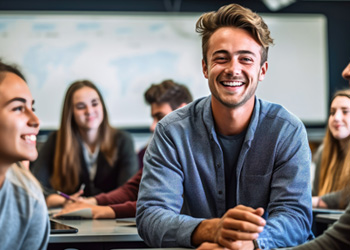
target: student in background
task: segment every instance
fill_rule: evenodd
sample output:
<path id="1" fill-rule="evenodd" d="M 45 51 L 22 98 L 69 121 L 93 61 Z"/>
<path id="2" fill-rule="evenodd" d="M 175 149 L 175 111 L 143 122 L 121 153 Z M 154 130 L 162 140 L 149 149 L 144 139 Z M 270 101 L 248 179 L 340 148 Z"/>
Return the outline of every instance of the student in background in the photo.
<path id="1" fill-rule="evenodd" d="M 118 218 L 135 217 L 136 209 L 136 202 L 138 194 L 140 181 L 142 174 L 143 163 L 141 161 L 141 169 L 124 185 L 108 193 L 103 193 L 94 197 L 79 199 L 75 202 L 67 203 L 62 211 L 58 215 L 84 208 L 91 207 L 94 220 L 95 219 Z M 174 110 L 184 106 L 192 101 L 192 97 L 186 86 L 175 82 L 171 80 L 166 80 L 158 84 L 152 84 L 150 88 L 148 88 L 144 95 L 146 101 L 151 107 L 151 115 L 153 119 L 153 122 L 149 130 L 153 133 L 156 125 L 162 118 Z M 138 157 L 143 158 L 142 152 Z"/>
<path id="2" fill-rule="evenodd" d="M 138 198 L 136 219 L 139 234 L 150 247 L 198 246 L 204 242 L 214 242 L 230 249 L 254 249 L 254 244 L 267 249 L 271 248 L 297 245 L 306 241 L 311 233 L 312 216 L 310 174 L 311 154 L 304 125 L 300 120 L 279 105 L 258 99 L 255 94 L 258 83 L 264 79 L 268 67 L 267 58 L 269 46 L 273 43 L 268 27 L 259 15 L 237 4 L 222 6 L 218 11 L 203 14 L 197 22 L 196 30 L 202 35 L 202 47 L 203 53 L 202 68 L 212 95 L 194 101 L 185 107 L 171 113 L 159 122 L 144 157 L 144 169 Z"/>
<path id="3" fill-rule="evenodd" d="M 112 128 L 109 122 L 106 107 L 101 94 L 95 85 L 92 82 L 85 80 L 73 82 L 68 89 L 64 101 L 60 128 L 50 136 L 40 151 L 38 159 L 32 164 L 31 169 L 44 188 L 46 193 L 46 200 L 48 207 L 60 206 L 64 204 L 66 199 L 56 193 L 57 190 L 70 195 L 74 194 L 78 196 L 82 194 L 90 196 L 110 191 L 122 185 L 132 176 L 136 173 L 138 166 L 133 141 L 130 135 L 123 131 Z M 80 191 L 79 189 L 83 183 L 86 189 Z"/>
<path id="4" fill-rule="evenodd" d="M 46 249 L 48 242 L 50 230 L 48 214 L 43 195 L 39 184 L 29 171 L 23 167 L 19 161 L 28 160 L 34 161 L 38 154 L 36 148 L 36 136 L 39 130 L 39 121 L 34 113 L 33 105 L 34 101 L 23 76 L 17 68 L 6 64 L 0 61 L 0 139 L 1 143 L 0 152 L 0 226 L 1 230 L 0 239 L 0 249 Z"/>
<path id="5" fill-rule="evenodd" d="M 348 204 L 350 201 L 350 185 L 346 185 L 346 187 L 342 190 L 341 190 L 334 192 L 329 193 L 321 196 L 317 196 L 313 197 L 313 207 L 328 208 L 336 209 L 343 208 L 344 208 L 344 205 Z M 349 81 L 349 88 L 350 86 L 350 62 L 345 68 L 342 73 L 342 76 L 344 79 Z M 349 121 L 345 123 L 349 125 Z M 347 92 L 348 94 L 350 90 L 348 90 Z M 346 117 L 346 115 L 343 116 Z"/>
<path id="6" fill-rule="evenodd" d="M 316 168 L 313 193 L 319 196 L 323 196 L 321 200 L 319 197 L 313 197 L 313 207 L 346 208 L 349 198 L 347 192 L 340 192 L 348 185 L 350 178 L 350 117 L 350 89 L 346 90 L 337 91 L 333 97 L 330 107 L 330 114 L 328 120 L 328 124 L 325 137 L 323 143 L 317 152 Z M 339 197 L 337 201 L 333 199 L 336 196 L 334 194 L 326 195 L 336 191 Z M 344 199 L 339 198 L 344 195 Z"/>

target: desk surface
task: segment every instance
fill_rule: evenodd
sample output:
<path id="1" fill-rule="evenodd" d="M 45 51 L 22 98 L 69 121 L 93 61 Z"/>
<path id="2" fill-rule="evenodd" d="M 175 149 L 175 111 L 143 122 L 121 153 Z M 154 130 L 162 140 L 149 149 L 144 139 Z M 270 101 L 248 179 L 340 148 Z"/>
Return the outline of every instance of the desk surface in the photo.
<path id="1" fill-rule="evenodd" d="M 116 221 L 115 219 L 99 220 L 84 220 L 86 219 L 78 220 L 71 220 L 53 219 L 56 221 L 73 227 L 78 228 L 78 232 L 70 234 L 51 234 L 49 239 L 49 243 L 57 243 L 92 242 L 144 242 L 137 233 L 137 229 L 134 222 L 122 221 Z"/>

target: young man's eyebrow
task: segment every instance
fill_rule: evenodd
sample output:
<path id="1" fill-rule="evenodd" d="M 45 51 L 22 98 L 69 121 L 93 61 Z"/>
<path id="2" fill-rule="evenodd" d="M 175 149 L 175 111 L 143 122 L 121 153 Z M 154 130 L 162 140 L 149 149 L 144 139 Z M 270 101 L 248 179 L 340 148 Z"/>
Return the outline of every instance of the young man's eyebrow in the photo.
<path id="1" fill-rule="evenodd" d="M 257 55 L 253 52 L 249 50 L 240 50 L 234 53 L 237 54 L 249 54 L 255 56 Z M 228 54 L 230 53 L 226 50 L 217 50 L 219 51 L 215 51 L 213 54 L 213 55 L 220 54 Z"/>
<path id="2" fill-rule="evenodd" d="M 228 51 L 226 50 L 216 50 L 218 51 L 214 51 L 213 55 L 218 54 L 228 54 Z"/>
<path id="3" fill-rule="evenodd" d="M 253 52 L 248 50 L 241 50 L 236 53 L 238 54 L 249 54 L 255 56 L 257 55 Z"/>

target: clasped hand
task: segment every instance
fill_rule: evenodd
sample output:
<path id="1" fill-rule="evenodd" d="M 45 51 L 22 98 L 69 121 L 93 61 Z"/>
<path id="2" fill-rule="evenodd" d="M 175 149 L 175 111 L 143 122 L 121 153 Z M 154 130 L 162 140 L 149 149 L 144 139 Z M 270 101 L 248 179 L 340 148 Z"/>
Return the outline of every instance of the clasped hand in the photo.
<path id="1" fill-rule="evenodd" d="M 202 244 L 198 249 L 202 250 L 226 248 L 234 250 L 246 249 L 250 250 L 254 249 L 253 240 L 257 239 L 260 233 L 262 232 L 266 222 L 261 216 L 265 213 L 263 208 L 259 208 L 255 209 L 241 205 L 239 205 L 234 208 L 228 210 L 222 218 L 218 219 L 207 220 L 211 225 L 206 229 L 211 228 L 213 234 L 210 240 L 204 240 L 207 241 L 213 241 L 210 243 L 207 242 Z"/>

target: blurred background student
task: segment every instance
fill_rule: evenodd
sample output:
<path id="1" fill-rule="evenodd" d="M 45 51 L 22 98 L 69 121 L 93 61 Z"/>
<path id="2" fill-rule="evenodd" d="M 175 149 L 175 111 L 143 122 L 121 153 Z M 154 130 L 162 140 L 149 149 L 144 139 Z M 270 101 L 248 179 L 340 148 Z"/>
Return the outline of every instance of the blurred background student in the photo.
<path id="1" fill-rule="evenodd" d="M 118 218 L 135 217 L 136 209 L 136 204 L 140 181 L 141 180 L 143 163 L 142 161 L 147 145 L 138 155 L 141 162 L 141 169 L 124 185 L 108 193 L 103 193 L 93 197 L 78 200 L 77 202 L 67 203 L 61 213 L 65 213 L 88 207 L 92 209 L 93 219 L 114 218 Z M 151 107 L 151 115 L 153 119 L 153 122 L 149 130 L 153 133 L 157 123 L 168 114 L 174 110 L 184 106 L 192 101 L 192 97 L 190 92 L 185 85 L 177 83 L 172 80 L 165 80 L 158 84 L 152 84 L 150 88 L 147 89 L 144 95 L 146 101 Z"/>
<path id="2" fill-rule="evenodd" d="M 348 204 L 350 200 L 350 89 L 347 89 L 336 92 L 331 103 L 328 125 L 324 141 L 317 153 L 318 159 L 316 162 L 316 168 L 313 192 L 313 195 L 318 195 L 313 198 L 313 207 L 340 209 L 344 209 Z M 343 70 L 342 75 L 344 79 L 349 80 L 349 87 L 350 85 L 350 64 Z"/>
<path id="3" fill-rule="evenodd" d="M 313 190 L 314 194 L 322 195 L 331 192 L 340 190 L 344 188 L 349 180 L 349 171 L 350 167 L 349 163 L 350 157 L 349 145 L 350 143 L 350 90 L 342 90 L 337 92 L 336 92 L 331 102 L 330 113 L 328 120 L 328 124 L 324 141 L 317 153 L 318 157 L 316 157 L 316 171 Z"/>
<path id="4" fill-rule="evenodd" d="M 111 127 L 108 118 L 107 110 L 101 94 L 95 85 L 91 82 L 87 80 L 73 82 L 67 90 L 63 106 L 60 129 L 50 136 L 40 151 L 38 159 L 32 164 L 31 169 L 33 173 L 41 183 L 45 190 L 47 206 L 51 207 L 63 205 L 66 199 L 55 192 L 59 191 L 76 196 L 83 194 L 87 196 L 97 195 L 102 192 L 108 192 L 124 184 L 129 178 L 135 174 L 138 169 L 137 157 L 135 153 L 133 140 L 128 133 Z M 79 190 L 83 183 L 85 186 L 85 190 Z"/>
<path id="5" fill-rule="evenodd" d="M 36 136 L 39 130 L 39 121 L 33 111 L 33 99 L 28 87 L 23 76 L 18 69 L 13 66 L 8 65 L 0 61 L 0 140 L 2 145 L 0 148 L 0 226 L 1 230 L 0 239 L 0 249 L 46 249 L 48 242 L 50 229 L 49 224 L 49 220 L 44 198 L 39 184 L 27 169 L 24 168 L 19 161 L 26 160 L 35 160 L 37 156 L 36 143 Z"/>

